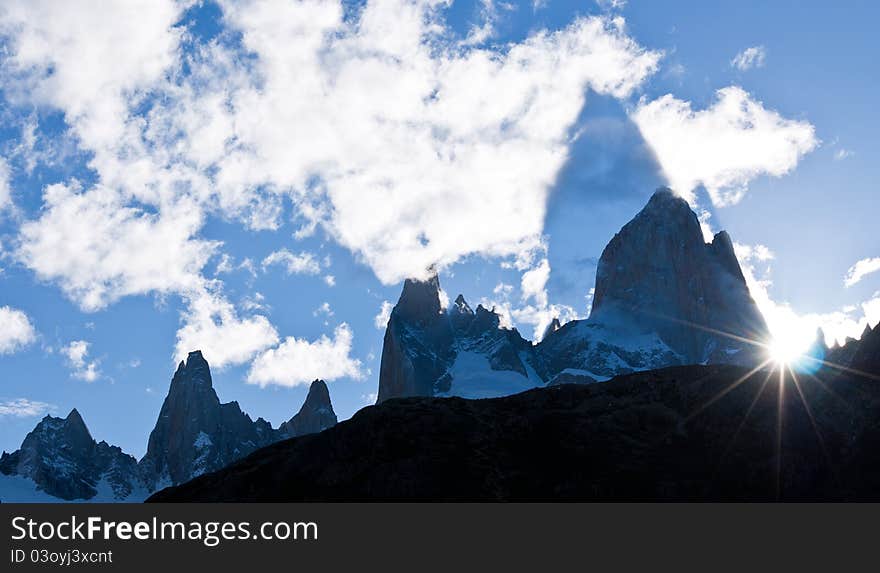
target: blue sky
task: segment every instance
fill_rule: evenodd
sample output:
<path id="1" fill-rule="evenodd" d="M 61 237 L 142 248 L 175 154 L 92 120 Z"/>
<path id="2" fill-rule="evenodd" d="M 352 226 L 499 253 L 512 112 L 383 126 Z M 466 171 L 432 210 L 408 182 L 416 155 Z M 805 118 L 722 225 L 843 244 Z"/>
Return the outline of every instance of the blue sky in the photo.
<path id="1" fill-rule="evenodd" d="M 494 305 L 528 338 L 554 317 L 586 317 L 598 257 L 610 237 L 640 209 L 656 186 L 669 184 L 688 199 L 712 231 L 729 230 L 760 306 L 780 340 L 802 346 L 821 325 L 829 338 L 856 334 L 880 316 L 880 242 L 876 237 L 877 121 L 873 108 L 878 81 L 871 40 L 877 9 L 866 3 L 736 2 L 414 2 L 391 0 L 340 5 L 332 2 L 189 3 L 151 1 L 119 3 L 97 10 L 87 2 L 6 2 L 0 12 L 0 448 L 14 450 L 41 415 L 79 409 L 94 435 L 141 456 L 179 356 L 197 347 L 206 352 L 221 401 L 238 400 L 244 410 L 277 424 L 297 412 L 312 377 L 326 378 L 337 413 L 344 419 L 375 399 L 382 340 L 382 309 L 397 300 L 403 276 L 420 276 L 436 263 L 446 293 Z"/>

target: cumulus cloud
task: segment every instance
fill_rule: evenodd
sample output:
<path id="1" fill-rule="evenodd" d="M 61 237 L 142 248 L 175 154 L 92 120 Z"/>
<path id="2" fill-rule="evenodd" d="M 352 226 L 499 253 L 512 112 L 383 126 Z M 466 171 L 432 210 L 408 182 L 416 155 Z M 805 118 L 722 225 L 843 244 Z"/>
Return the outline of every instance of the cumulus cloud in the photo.
<path id="1" fill-rule="evenodd" d="M 65 294 L 86 311 L 96 311 L 126 295 L 189 292 L 198 288 L 202 269 L 217 247 L 219 243 L 193 238 L 202 224 L 201 214 L 184 203 L 161 213 L 150 212 L 145 209 L 126 205 L 119 193 L 102 186 L 83 192 L 78 185 L 55 184 L 45 188 L 43 211 L 38 219 L 26 222 L 20 227 L 18 259 L 35 272 L 40 279 L 58 282 Z"/>
<path id="2" fill-rule="evenodd" d="M 706 188 L 713 203 L 718 207 L 735 203 L 743 197 L 751 180 L 761 175 L 781 176 L 793 170 L 802 156 L 818 145 L 814 127 L 808 122 L 783 118 L 778 112 L 766 108 L 741 88 L 732 86 L 717 91 L 715 103 L 703 110 L 695 111 L 689 102 L 680 100 L 668 94 L 651 102 L 641 101 L 632 114 L 632 118 L 655 153 L 666 177 L 674 190 L 694 204 L 694 189 L 701 184 Z"/>
<path id="3" fill-rule="evenodd" d="M 880 257 L 873 258 L 866 258 L 858 261 L 852 266 L 848 270 L 844 279 L 844 283 L 846 287 L 850 287 L 858 283 L 867 275 L 875 272 L 880 271 Z"/>
<path id="4" fill-rule="evenodd" d="M 292 386 L 307 384 L 316 379 L 330 381 L 345 377 L 357 379 L 363 378 L 360 360 L 350 357 L 353 338 L 353 332 L 346 323 L 342 323 L 334 331 L 332 339 L 324 335 L 312 342 L 294 337 L 289 337 L 277 347 L 267 350 L 255 359 L 248 374 L 248 382 L 262 386 L 273 384 L 284 386 Z"/>
<path id="5" fill-rule="evenodd" d="M 27 346 L 36 340 L 36 332 L 29 318 L 23 311 L 6 306 L 0 307 L 0 355 L 13 353 Z"/>
<path id="6" fill-rule="evenodd" d="M 220 294 L 205 288 L 189 297 L 187 310 L 181 315 L 183 323 L 177 334 L 175 361 L 183 360 L 190 351 L 201 350 L 206 358 L 215 368 L 222 368 L 228 365 L 241 364 L 249 361 L 260 352 L 278 343 L 279 338 L 276 330 L 266 317 L 258 314 L 241 318 L 234 305 Z"/>
<path id="7" fill-rule="evenodd" d="M 558 31 L 538 30 L 520 42 L 498 47 L 463 46 L 442 21 L 442 4 L 431 0 L 373 0 L 349 14 L 341 2 L 309 0 L 293 3 L 281 0 L 221 2 L 225 30 L 239 41 L 198 43 L 183 58 L 180 14 L 187 4 L 164 0 L 140 0 L 93 11 L 83 2 L 21 1 L 6 2 L 0 14 L 0 32 L 7 41 L 3 87 L 15 103 L 46 105 L 62 110 L 99 181 L 97 188 L 56 199 L 90 216 L 114 201 L 123 223 L 144 227 L 171 221 L 186 237 L 159 236 L 148 244 L 165 253 L 185 253 L 176 276 L 104 268 L 94 261 L 62 262 L 43 249 L 56 206 L 29 227 L 24 258 L 41 277 L 57 281 L 83 308 L 95 310 L 124 295 L 178 288 L 167 284 L 197 276 L 212 243 L 195 239 L 208 212 L 234 218 L 253 228 L 276 228 L 285 198 L 291 201 L 303 235 L 320 226 L 369 265 L 385 284 L 424 275 L 432 264 L 441 267 L 472 253 L 506 257 L 535 247 L 542 229 L 547 193 L 566 157 L 570 130 L 584 104 L 586 90 L 625 99 L 655 71 L 661 54 L 644 49 L 627 35 L 621 17 L 580 17 Z M 71 229 L 64 236 L 94 247 L 86 229 Z M 131 240 L 108 253 L 141 256 Z"/>
<path id="8" fill-rule="evenodd" d="M 200 208 L 181 196 L 178 203 L 158 211 L 127 205 L 121 193 L 100 185 L 84 192 L 79 185 L 56 184 L 45 188 L 43 210 L 40 217 L 21 226 L 16 257 L 42 279 L 57 282 L 65 294 L 85 311 L 98 311 L 125 296 L 151 294 L 182 296 L 186 305 L 175 349 L 175 358 L 179 360 L 192 350 L 202 349 L 216 367 L 246 362 L 259 352 L 277 343 L 278 335 L 268 319 L 260 315 L 242 317 L 219 290 L 220 283 L 206 280 L 202 274 L 204 267 L 220 246 L 218 242 L 195 238 L 204 220 Z M 77 377 L 91 381 L 97 377 L 97 370 L 86 364 L 77 368 Z M 217 273 L 232 270 L 231 258 L 220 258 Z"/>
<path id="9" fill-rule="evenodd" d="M 274 265 L 280 265 L 284 267 L 288 275 L 300 274 L 315 275 L 321 273 L 321 266 L 318 260 L 312 253 L 306 252 L 301 252 L 296 254 L 286 249 L 282 249 L 273 252 L 262 261 L 262 267 L 265 270 Z"/>
<path id="10" fill-rule="evenodd" d="M 754 46 L 746 49 L 738 53 L 731 61 L 731 66 L 741 71 L 746 71 L 753 68 L 759 68 L 764 66 L 766 58 L 766 49 L 762 46 Z"/>
<path id="11" fill-rule="evenodd" d="M 31 400 L 24 398 L 20 398 L 8 401 L 0 402 L 0 418 L 5 417 L 25 418 L 42 416 L 56 409 L 54 405 L 44 402 Z"/>
<path id="12" fill-rule="evenodd" d="M 424 274 L 431 264 L 447 265 L 470 253 L 504 256 L 532 247 L 541 231 L 547 192 L 566 157 L 569 130 L 582 108 L 586 90 L 625 98 L 655 71 L 660 54 L 643 49 L 625 34 L 621 18 L 579 18 L 560 31 L 537 31 L 522 42 L 498 48 L 465 47 L 447 37 L 436 2 L 375 0 L 347 19 L 341 3 L 309 1 L 293 3 L 279 1 L 223 3 L 224 23 L 241 38 L 252 65 L 244 66 L 236 48 L 218 44 L 200 47 L 188 63 L 189 75 L 178 72 L 172 57 L 180 35 L 173 25 L 174 8 L 148 9 L 161 15 L 144 22 L 126 9 L 114 9 L 120 31 L 106 30 L 104 19 L 69 29 L 51 27 L 48 46 L 27 55 L 14 49 L 45 32 L 23 4 L 15 7 L 23 15 L 7 28 L 13 37 L 13 60 L 22 69 L 64 68 L 45 90 L 38 74 L 30 79 L 41 87 L 36 94 L 72 92 L 69 98 L 43 97 L 47 102 L 84 119 L 75 123 L 84 145 L 96 153 L 92 163 L 103 182 L 150 206 L 166 203 L 182 191 L 204 204 L 262 229 L 280 213 L 277 195 L 290 197 L 307 230 L 318 224 L 372 267 L 383 283 Z M 112 75 L 93 65 L 93 53 L 83 54 L 85 68 L 107 86 L 107 94 L 72 75 L 70 59 L 56 54 L 68 40 L 76 50 L 85 43 L 96 53 L 117 48 L 114 41 L 132 26 L 149 28 L 134 31 L 136 48 L 126 48 Z M 149 88 L 163 95 L 149 102 L 147 114 L 136 115 L 137 94 Z M 153 38 L 155 47 L 141 42 L 143 37 Z M 89 121 L 107 115 L 112 121 Z"/>
<path id="13" fill-rule="evenodd" d="M 526 270 L 521 277 L 519 292 L 519 301 L 511 299 L 514 289 L 512 285 L 500 283 L 493 290 L 493 298 L 482 298 L 481 303 L 485 307 L 494 309 L 502 318 L 501 325 L 507 328 L 526 326 L 532 326 L 531 338 L 537 342 L 542 338 L 547 328 L 556 317 L 562 324 L 581 317 L 572 306 L 550 303 L 546 285 L 551 273 L 549 262 L 546 258 L 542 258 L 536 265 Z"/>
<path id="14" fill-rule="evenodd" d="M 93 382 L 101 376 L 99 369 L 99 360 L 89 360 L 89 351 L 91 344 L 84 340 L 75 340 L 64 346 L 60 349 L 60 353 L 65 356 L 71 369 L 71 376 L 75 378 L 89 382 Z"/>
<path id="15" fill-rule="evenodd" d="M 103 151 L 114 147 L 124 133 L 128 107 L 143 91 L 153 86 L 175 62 L 182 29 L 173 28 L 185 4 L 171 0 L 137 0 L 102 4 L 98 10 L 91 0 L 73 0 L 62 2 L 50 0 L 7 0 L 0 9 L 0 32 L 10 43 L 3 63 L 4 83 L 11 99 L 52 106 L 64 111 L 69 124 L 73 125 L 83 143 L 93 149 Z"/>
<path id="16" fill-rule="evenodd" d="M 374 324 L 377 329 L 381 330 L 385 329 L 390 318 L 394 305 L 391 301 L 386 300 L 382 302 L 379 312 L 374 318 Z"/>

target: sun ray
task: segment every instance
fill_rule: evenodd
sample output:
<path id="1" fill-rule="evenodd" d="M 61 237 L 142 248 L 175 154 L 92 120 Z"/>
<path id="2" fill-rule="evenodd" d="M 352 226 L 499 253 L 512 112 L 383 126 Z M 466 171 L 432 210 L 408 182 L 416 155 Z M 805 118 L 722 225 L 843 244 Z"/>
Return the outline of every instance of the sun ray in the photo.
<path id="1" fill-rule="evenodd" d="M 779 384 L 777 402 L 776 455 L 776 500 L 780 499 L 781 495 L 782 455 L 783 422 L 784 408 L 785 384 L 785 373 L 784 369 L 780 364 L 779 371 Z"/>
<path id="2" fill-rule="evenodd" d="M 751 402 L 742 419 L 719 460 L 719 462 L 725 458 L 735 442 L 756 405 L 773 375 L 773 371 L 768 371 L 766 376 Z"/>
<path id="3" fill-rule="evenodd" d="M 695 410 L 684 419 L 686 423 L 722 398 L 734 389 L 753 376 L 757 372 L 763 369 L 770 364 L 771 360 L 766 360 L 748 372 L 720 391 L 714 396 Z"/>
<path id="4" fill-rule="evenodd" d="M 825 442 L 812 411 L 801 387 L 800 382 L 796 374 L 793 370 L 789 369 L 793 382 L 810 421 L 817 438 L 826 461 L 833 473 L 834 467 L 829 453 L 826 446 Z"/>
<path id="5" fill-rule="evenodd" d="M 852 404 L 827 384 L 819 377 L 811 373 L 807 373 L 806 376 L 808 376 L 811 381 L 816 383 L 821 388 L 844 405 L 850 410 L 853 408 Z"/>

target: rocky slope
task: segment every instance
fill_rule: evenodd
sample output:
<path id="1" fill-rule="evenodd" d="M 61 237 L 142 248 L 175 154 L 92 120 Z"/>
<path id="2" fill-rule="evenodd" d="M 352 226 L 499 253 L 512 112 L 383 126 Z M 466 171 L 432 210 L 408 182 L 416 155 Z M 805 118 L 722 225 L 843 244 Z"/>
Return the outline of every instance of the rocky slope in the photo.
<path id="1" fill-rule="evenodd" d="M 393 399 L 363 410 L 324 433 L 276 443 L 222 470 L 155 494 L 149 501 L 245 501 L 268 502 L 363 500 L 753 500 L 880 500 L 880 386 L 823 370 L 821 384 L 809 378 L 779 382 L 778 372 L 760 371 L 743 380 L 748 368 L 732 365 L 694 365 L 631 374 L 600 383 L 586 385 L 564 384 L 491 400 L 420 398 Z M 777 440 L 779 403 L 782 407 L 781 442 Z"/>
<path id="2" fill-rule="evenodd" d="M 320 380 L 314 381 L 299 412 L 276 429 L 260 417 L 255 422 L 234 402 L 221 404 L 213 387 L 209 364 L 197 350 L 180 364 L 173 378 L 155 426 L 149 438 L 147 453 L 140 461 L 105 442 L 95 442 L 78 412 L 74 409 L 65 419 L 46 416 L 25 439 L 20 449 L 10 454 L 4 452 L 0 458 L 0 501 L 38 501 L 77 500 L 100 501 L 141 501 L 151 492 L 166 486 L 182 483 L 206 472 L 217 470 L 263 446 L 285 439 L 321 431 L 334 425 L 337 421 L 326 384 Z"/>

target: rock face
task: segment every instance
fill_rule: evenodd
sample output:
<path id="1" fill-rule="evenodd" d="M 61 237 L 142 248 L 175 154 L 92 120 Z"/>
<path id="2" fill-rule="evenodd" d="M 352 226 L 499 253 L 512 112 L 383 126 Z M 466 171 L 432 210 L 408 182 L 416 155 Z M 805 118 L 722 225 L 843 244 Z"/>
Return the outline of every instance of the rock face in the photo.
<path id="1" fill-rule="evenodd" d="M 768 337 L 765 321 L 751 297 L 727 232 L 719 232 L 711 243 L 705 244 L 699 222 L 687 203 L 667 189 L 658 189 L 646 206 L 609 242 L 599 261 L 591 318 L 560 325 L 558 319 L 552 322 L 538 346 L 523 339 L 516 330 L 500 328 L 498 315 L 479 306 L 474 313 L 460 294 L 448 310 L 441 308 L 437 276 L 425 282 L 406 280 L 401 297 L 391 315 L 384 340 L 378 402 L 394 397 L 453 395 L 467 397 L 489 397 L 509 394 L 545 384 L 574 382 L 589 383 L 630 372 L 684 364 L 754 364 L 763 359 L 761 348 L 742 340 L 765 341 Z"/>
<path id="2" fill-rule="evenodd" d="M 333 409 L 327 386 L 323 380 L 314 380 L 311 385 L 305 401 L 298 413 L 278 428 L 279 438 L 290 438 L 303 435 L 320 432 L 335 425 L 337 421 L 337 417 Z"/>
<path id="3" fill-rule="evenodd" d="M 37 489 L 61 500 L 88 500 L 99 497 L 101 501 L 141 501 L 148 493 L 142 488 L 135 458 L 122 452 L 120 448 L 93 439 L 78 411 L 74 408 L 65 419 L 46 415 L 25 438 L 20 449 L 10 454 L 4 452 L 0 460 L 0 472 L 6 476 L 24 478 L 32 481 Z M 5 497 L 2 501 L 16 501 Z"/>
<path id="4" fill-rule="evenodd" d="M 196 351 L 189 354 L 186 361 L 181 362 L 172 380 L 168 394 L 163 404 L 156 424 L 149 438 L 147 453 L 139 464 L 146 483 L 152 489 L 166 485 L 181 483 L 199 475 L 219 469 L 261 447 L 288 436 L 293 427 L 288 424 L 286 433 L 280 433 L 261 417 L 254 421 L 241 410 L 237 402 L 221 403 L 213 387 L 209 365 L 200 352 Z"/>
<path id="5" fill-rule="evenodd" d="M 473 311 L 460 294 L 448 310 L 441 307 L 439 281 L 436 275 L 426 281 L 406 280 L 400 299 L 392 311 L 385 334 L 380 370 L 378 402 L 397 397 L 455 395 L 475 398 L 495 396 L 518 392 L 544 383 L 538 371 L 542 368 L 531 344 L 514 329 L 501 328 L 499 315 L 481 305 Z"/>
<path id="6" fill-rule="evenodd" d="M 751 297 L 728 234 L 723 231 L 715 235 L 711 243 L 705 243 L 697 217 L 685 201 L 666 189 L 659 189 L 652 197 L 644 209 L 617 234 L 606 247 L 599 261 L 591 317 L 596 323 L 621 324 L 636 331 L 656 332 L 664 343 L 687 363 L 723 363 L 752 361 L 751 350 L 757 347 L 743 342 L 739 338 L 763 341 L 767 339 L 767 327 L 761 314 Z"/>
<path id="7" fill-rule="evenodd" d="M 28 434 L 19 450 L 10 454 L 4 452 L 0 460 L 0 501 L 51 501 L 55 500 L 122 501 L 141 501 L 151 492 L 166 486 L 181 483 L 207 472 L 218 470 L 259 448 L 284 439 L 322 431 L 337 423 L 326 384 L 321 380 L 314 381 L 300 411 L 277 429 L 261 418 L 254 421 L 234 402 L 222 404 L 213 388 L 209 365 L 199 351 L 191 353 L 178 367 L 148 443 L 147 453 L 140 461 L 105 442 L 96 443 L 75 408 L 65 419 L 47 416 Z"/>
<path id="8" fill-rule="evenodd" d="M 769 337 L 765 321 L 751 297 L 728 235 L 723 230 L 708 244 L 704 242 L 698 219 L 686 202 L 667 189 L 659 189 L 651 198 L 646 207 L 615 236 L 606 247 L 599 261 L 591 315 L 587 321 L 574 321 L 549 334 L 538 346 L 552 377 L 564 373 L 578 373 L 603 379 L 616 374 L 680 364 L 754 364 L 762 358 L 761 348 L 742 339 L 764 342 Z"/>
<path id="9" fill-rule="evenodd" d="M 273 444 L 220 471 L 155 494 L 149 501 L 255 502 L 433 500 L 588 501 L 719 501 L 822 500 L 877 501 L 880 497 L 880 462 L 876 454 L 880 438 L 880 387 L 872 380 L 860 381 L 823 370 L 821 383 L 801 379 L 799 393 L 788 378 L 781 396 L 779 383 L 765 383 L 776 371 L 758 371 L 743 379 L 749 368 L 732 365 L 691 365 L 631 374 L 598 384 L 563 384 L 490 400 L 414 398 L 387 401 L 364 409 L 326 432 Z M 777 442 L 778 410 L 783 409 L 782 441 Z"/>

